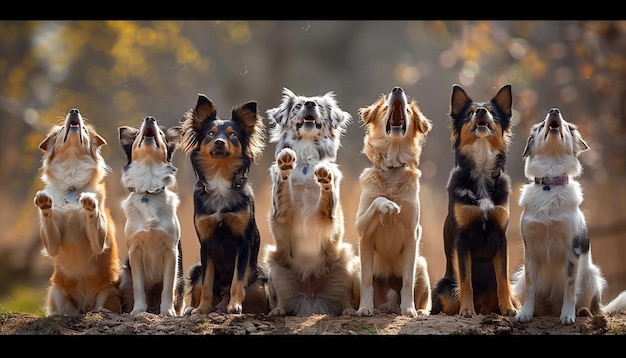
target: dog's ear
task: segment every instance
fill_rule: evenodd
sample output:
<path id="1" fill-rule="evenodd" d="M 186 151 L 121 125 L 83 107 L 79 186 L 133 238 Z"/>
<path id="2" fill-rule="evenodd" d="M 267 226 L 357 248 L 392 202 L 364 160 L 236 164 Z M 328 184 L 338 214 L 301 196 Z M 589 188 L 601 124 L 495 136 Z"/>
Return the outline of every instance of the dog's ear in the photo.
<path id="1" fill-rule="evenodd" d="M 296 95 L 292 91 L 285 87 L 284 86 L 282 93 L 283 93 L 280 105 L 274 108 L 266 110 L 266 113 L 272 125 L 276 125 L 285 126 L 288 120 L 291 109 L 292 108 L 296 98 Z"/>
<path id="2" fill-rule="evenodd" d="M 254 161 L 258 160 L 261 156 L 265 147 L 265 127 L 262 117 L 257 114 L 257 101 L 249 101 L 233 108 L 232 113 L 232 120 L 236 121 L 245 134 L 245 146 L 246 154 Z"/>
<path id="3" fill-rule="evenodd" d="M 500 109 L 505 113 L 506 119 L 510 119 L 512 115 L 512 96 L 511 85 L 504 85 L 491 100 L 491 102 L 496 103 Z"/>
<path id="4" fill-rule="evenodd" d="M 429 133 L 432 128 L 432 124 L 428 118 L 421 112 L 421 110 L 415 101 L 410 101 L 409 105 L 412 115 L 412 119 L 414 123 L 414 127 L 420 132 L 425 135 Z"/>
<path id="5" fill-rule="evenodd" d="M 351 114 L 343 110 L 339 107 L 337 102 L 335 93 L 331 91 L 325 94 L 322 98 L 329 112 L 329 117 L 331 124 L 334 129 L 339 129 L 343 135 L 348 124 L 352 123 L 352 118 Z"/>
<path id="6" fill-rule="evenodd" d="M 207 96 L 203 94 L 198 95 L 197 103 L 193 111 L 193 116 L 192 116 L 194 124 L 193 127 L 197 130 L 201 129 L 203 124 L 208 120 L 214 119 L 216 118 L 217 110 L 216 106 L 213 103 Z"/>
<path id="7" fill-rule="evenodd" d="M 586 142 L 582 137 L 579 131 L 578 130 L 576 125 L 569 123 L 568 124 L 569 129 L 572 134 L 574 142 L 574 153 L 577 155 L 591 148 L 589 146 Z"/>
<path id="8" fill-rule="evenodd" d="M 97 133 L 91 128 L 88 129 L 94 139 L 94 141 L 97 149 L 98 148 L 107 144 L 107 141 L 101 136 Z"/>
<path id="9" fill-rule="evenodd" d="M 534 154 L 534 142 L 535 138 L 534 134 L 530 134 L 528 138 L 524 150 L 523 149 L 522 159 L 524 159 Z"/>
<path id="10" fill-rule="evenodd" d="M 137 128 L 127 126 L 123 126 L 118 128 L 118 136 L 120 145 L 122 150 L 125 154 L 128 160 L 127 165 L 130 164 L 132 153 L 132 146 L 135 139 L 139 131 Z"/>
<path id="11" fill-rule="evenodd" d="M 357 112 L 359 117 L 359 119 L 362 125 L 366 125 L 370 123 L 377 118 L 378 118 L 380 110 L 384 107 L 386 102 L 386 97 L 382 93 L 378 100 L 374 103 L 367 107 L 359 108 Z"/>
<path id="12" fill-rule="evenodd" d="M 463 88 L 456 84 L 454 84 L 453 87 L 451 99 L 450 116 L 456 118 L 469 102 L 470 103 L 474 100 L 467 94 Z"/>
<path id="13" fill-rule="evenodd" d="M 177 149 L 182 137 L 182 126 L 172 126 L 164 131 L 167 141 L 167 145 L 168 151 L 167 149 L 168 156 L 167 160 L 170 161 L 173 154 Z"/>

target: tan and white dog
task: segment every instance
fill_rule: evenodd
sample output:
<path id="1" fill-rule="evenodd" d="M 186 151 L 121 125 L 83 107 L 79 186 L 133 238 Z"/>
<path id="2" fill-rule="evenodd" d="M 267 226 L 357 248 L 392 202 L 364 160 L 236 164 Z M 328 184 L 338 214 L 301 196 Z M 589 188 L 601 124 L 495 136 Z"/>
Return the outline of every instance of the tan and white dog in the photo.
<path id="1" fill-rule="evenodd" d="M 357 260 L 352 245 L 344 240 L 344 216 L 340 200 L 340 183 L 343 175 L 336 162 L 341 137 L 352 119 L 351 115 L 339 107 L 334 92 L 329 92 L 322 96 L 308 97 L 294 94 L 291 90 L 284 88 L 281 104 L 266 111 L 270 122 L 270 141 L 276 143 L 275 160 L 270 169 L 272 184 L 272 209 L 268 218 L 275 245 L 266 245 L 263 259 L 264 269 L 268 277 L 268 290 L 270 305 L 269 315 L 355 314 L 355 290 L 358 290 Z"/>
<path id="2" fill-rule="evenodd" d="M 128 248 L 128 257 L 122 271 L 119 288 L 122 299 L 122 312 L 129 312 L 133 315 L 148 312 L 165 316 L 181 316 L 184 309 L 184 275 L 182 263 L 181 229 L 177 213 L 180 198 L 173 190 L 176 186 L 176 169 L 172 164 L 171 160 L 179 142 L 181 127 L 175 126 L 168 129 L 159 125 L 154 117 L 148 116 L 142 122 L 140 127 L 123 126 L 118 128 L 120 146 L 127 158 L 127 164 L 122 168 L 121 183 L 131 193 L 121 202 L 126 218 L 124 231 Z"/>
<path id="3" fill-rule="evenodd" d="M 626 296 L 624 292 L 606 307 L 602 305 L 602 294 L 607 284 L 599 267 L 593 263 L 590 242 L 583 213 L 580 207 L 583 200 L 582 187 L 576 179 L 583 171 L 578 155 L 590 148 L 574 124 L 566 121 L 558 108 L 552 108 L 543 120 L 532 127 L 523 154 L 525 161 L 525 175 L 531 182 L 522 186 L 519 204 L 523 209 L 520 225 L 525 250 L 524 263 L 514 275 L 512 281 L 512 293 L 522 303 L 522 307 L 515 317 L 518 322 L 530 322 L 534 316 L 560 315 L 560 323 L 565 325 L 574 324 L 576 316 L 590 316 L 609 310 L 626 307 Z"/>
<path id="4" fill-rule="evenodd" d="M 362 151 L 372 163 L 371 167 L 364 169 L 360 176 L 361 196 L 356 219 L 356 228 L 359 235 L 359 246 L 361 270 L 360 304 L 356 315 L 371 316 L 376 308 L 385 313 L 395 313 L 415 317 L 419 314 L 429 314 L 431 308 L 430 285 L 426 260 L 420 253 L 422 230 L 420 223 L 420 180 L 421 172 L 418 167 L 423 145 L 432 126 L 428 118 L 424 116 L 415 101 L 409 101 L 402 87 L 394 87 L 387 96 L 382 96 L 370 106 L 359 109 L 360 120 L 365 128 L 364 146 Z"/>
<path id="5" fill-rule="evenodd" d="M 43 153 L 42 174 L 41 179 L 46 187 L 35 194 L 34 203 L 39 209 L 41 239 L 44 246 L 42 253 L 52 259 L 53 271 L 46 299 L 47 314 L 76 315 L 106 309 L 119 314 L 121 305 L 118 285 L 120 268 L 114 223 L 105 202 L 106 198 L 105 177 L 110 170 L 99 150 L 106 142 L 93 127 L 87 124 L 77 108 L 69 111 L 64 121 L 54 125 L 38 147 Z"/>

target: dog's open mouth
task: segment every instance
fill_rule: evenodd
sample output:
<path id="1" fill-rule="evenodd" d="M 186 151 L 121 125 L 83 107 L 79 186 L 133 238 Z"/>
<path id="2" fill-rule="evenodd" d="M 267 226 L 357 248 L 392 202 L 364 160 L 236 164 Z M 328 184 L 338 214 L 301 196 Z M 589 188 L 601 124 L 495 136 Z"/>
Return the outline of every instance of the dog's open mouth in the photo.
<path id="1" fill-rule="evenodd" d="M 142 136 L 139 144 L 140 148 L 144 143 L 148 145 L 152 145 L 158 147 L 159 147 L 159 143 L 156 139 L 157 134 L 155 128 L 151 126 L 147 128 L 143 128 L 141 135 Z"/>
<path id="2" fill-rule="evenodd" d="M 140 148 L 144 143 L 148 145 L 156 146 L 158 148 L 160 145 L 158 140 L 156 139 L 159 134 L 158 127 L 157 129 L 156 119 L 153 117 L 146 117 L 143 122 L 140 133 L 141 139 L 139 145 Z"/>
<path id="3" fill-rule="evenodd" d="M 82 135 L 81 135 L 83 124 L 82 117 L 77 109 L 71 109 L 66 118 L 65 125 L 66 130 L 65 134 L 65 138 L 63 139 L 64 143 L 68 138 L 70 134 L 78 134 L 78 135 L 82 143 Z"/>
<path id="4" fill-rule="evenodd" d="M 546 126 L 547 130 L 545 135 L 546 137 L 551 134 L 556 135 L 558 135 L 562 137 L 561 126 L 562 125 L 561 116 L 558 114 L 550 114 L 546 120 Z"/>
<path id="5" fill-rule="evenodd" d="M 313 114 L 309 114 L 302 117 L 301 121 L 297 124 L 297 128 L 299 129 L 303 127 L 306 129 L 321 129 L 322 124 L 321 123 L 316 116 L 312 115 Z"/>
<path id="6" fill-rule="evenodd" d="M 386 126 L 386 131 L 388 135 L 393 133 L 403 135 L 406 131 L 406 114 L 405 103 L 399 100 L 395 100 L 390 106 L 390 112 L 388 120 Z"/>

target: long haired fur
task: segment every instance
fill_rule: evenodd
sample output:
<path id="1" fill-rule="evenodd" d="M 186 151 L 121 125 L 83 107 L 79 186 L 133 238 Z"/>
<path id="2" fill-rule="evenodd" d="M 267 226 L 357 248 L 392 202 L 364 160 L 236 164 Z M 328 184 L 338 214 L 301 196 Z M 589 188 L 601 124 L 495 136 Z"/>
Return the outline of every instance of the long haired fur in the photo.
<path id="1" fill-rule="evenodd" d="M 53 126 L 39 147 L 43 154 L 41 179 L 46 186 L 35 194 L 34 203 L 39 209 L 41 239 L 44 246 L 42 253 L 51 258 L 54 266 L 46 299 L 47 315 L 58 314 L 73 315 L 99 311 L 104 308 L 119 314 L 121 308 L 120 297 L 117 287 L 120 268 L 114 223 L 105 202 L 106 198 L 105 177 L 110 171 L 99 150 L 106 142 L 91 125 L 87 124 L 77 108 L 70 110 L 64 120 Z"/>
<path id="2" fill-rule="evenodd" d="M 606 306 L 602 305 L 602 294 L 607 284 L 599 267 L 592 262 L 591 247 L 584 215 L 580 207 L 583 200 L 582 188 L 576 178 L 582 174 L 582 166 L 578 156 L 590 148 L 574 124 L 566 121 L 558 108 L 551 108 L 544 119 L 531 128 L 523 154 L 525 162 L 525 175 L 531 182 L 521 186 L 519 203 L 523 210 L 520 223 L 521 234 L 524 242 L 524 263 L 513 276 L 513 293 L 523 305 L 515 319 L 520 322 L 529 322 L 535 316 L 560 315 L 560 323 L 565 325 L 574 324 L 576 316 L 589 316 L 613 309 L 626 308 L 626 291 Z"/>
<path id="3" fill-rule="evenodd" d="M 422 230 L 420 223 L 420 201 L 419 197 L 421 172 L 418 167 L 423 144 L 432 127 L 430 120 L 424 116 L 415 101 L 409 101 L 403 89 L 395 86 L 387 96 L 382 96 L 370 106 L 359 109 L 360 120 L 365 129 L 363 152 L 373 165 L 364 169 L 360 176 L 360 183 L 362 191 L 356 218 L 356 228 L 359 235 L 359 252 L 361 272 L 360 303 L 357 315 L 372 316 L 376 307 L 385 313 L 396 313 L 415 317 L 419 314 L 429 314 L 431 308 L 430 285 L 426 260 L 420 253 Z"/>
<path id="4" fill-rule="evenodd" d="M 432 314 L 442 312 L 451 315 L 457 314 L 468 317 L 474 316 L 477 312 L 483 314 L 497 313 L 503 315 L 513 315 L 518 311 L 511 295 L 508 265 L 507 229 L 509 221 L 509 200 L 511 189 L 511 180 L 505 170 L 511 136 L 512 98 L 511 85 L 504 85 L 490 101 L 476 102 L 458 85 L 454 85 L 451 98 L 451 139 L 455 155 L 455 165 L 451 172 L 447 186 L 449 206 L 444 225 L 444 246 L 446 258 L 446 269 L 444 277 L 438 282 L 433 291 L 433 303 Z"/>
<path id="5" fill-rule="evenodd" d="M 254 196 L 248 177 L 251 164 L 260 158 L 265 147 L 265 124 L 257 112 L 257 102 L 249 101 L 233 107 L 230 119 L 222 119 L 217 116 L 217 110 L 211 99 L 199 93 L 196 105 L 186 112 L 182 124 L 181 146 L 190 159 L 195 174 L 198 180 L 194 193 L 194 225 L 200 244 L 201 261 L 190 268 L 187 278 L 186 293 L 190 306 L 184 314 L 208 313 L 212 311 L 232 313 L 268 313 L 267 295 L 265 289 L 265 278 L 258 264 L 258 257 L 261 239 L 255 219 Z"/>
<path id="6" fill-rule="evenodd" d="M 120 203 L 127 219 L 124 230 L 128 249 L 128 256 L 122 270 L 119 288 L 122 299 L 122 312 L 134 314 L 148 312 L 165 316 L 181 316 L 184 308 L 184 279 L 180 221 L 177 215 L 177 209 L 180 202 L 178 194 L 173 191 L 176 187 L 176 169 L 171 162 L 172 156 L 176 149 L 180 135 L 181 126 L 174 126 L 168 129 L 159 125 L 154 117 L 146 116 L 138 127 L 123 126 L 118 128 L 119 143 L 127 159 L 126 165 L 122 168 L 121 183 L 131 193 Z"/>
<path id="7" fill-rule="evenodd" d="M 275 160 L 270 167 L 272 186 L 272 210 L 268 218 L 275 245 L 266 245 L 263 260 L 265 271 L 268 276 L 268 291 L 270 302 L 270 315 L 355 314 L 354 291 L 358 289 L 354 251 L 351 244 L 343 241 L 344 231 L 344 219 L 340 199 L 340 185 L 342 174 L 336 162 L 340 140 L 352 118 L 350 114 L 340 108 L 332 91 L 322 96 L 308 97 L 294 94 L 290 89 L 283 88 L 281 104 L 266 111 L 270 122 L 270 141 L 276 143 Z"/>

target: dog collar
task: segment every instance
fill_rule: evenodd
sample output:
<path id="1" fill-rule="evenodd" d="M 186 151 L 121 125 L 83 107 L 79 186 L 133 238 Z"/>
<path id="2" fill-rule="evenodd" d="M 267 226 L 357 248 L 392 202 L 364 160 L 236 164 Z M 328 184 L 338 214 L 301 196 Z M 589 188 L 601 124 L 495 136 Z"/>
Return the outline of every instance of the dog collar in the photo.
<path id="1" fill-rule="evenodd" d="M 132 193 L 144 194 L 143 195 L 142 199 L 141 197 L 141 202 L 145 203 L 149 202 L 149 200 L 147 196 L 150 194 L 157 194 L 161 192 L 166 188 L 164 187 L 162 187 L 152 191 L 147 191 L 140 193 L 134 188 L 132 187 L 130 187 L 126 189 L 128 190 Z"/>
<path id="2" fill-rule="evenodd" d="M 551 185 L 565 185 L 569 183 L 569 177 L 566 173 L 562 175 L 554 177 L 547 177 L 535 178 L 533 183 L 543 185 L 543 190 L 548 191 L 551 189 Z"/>

